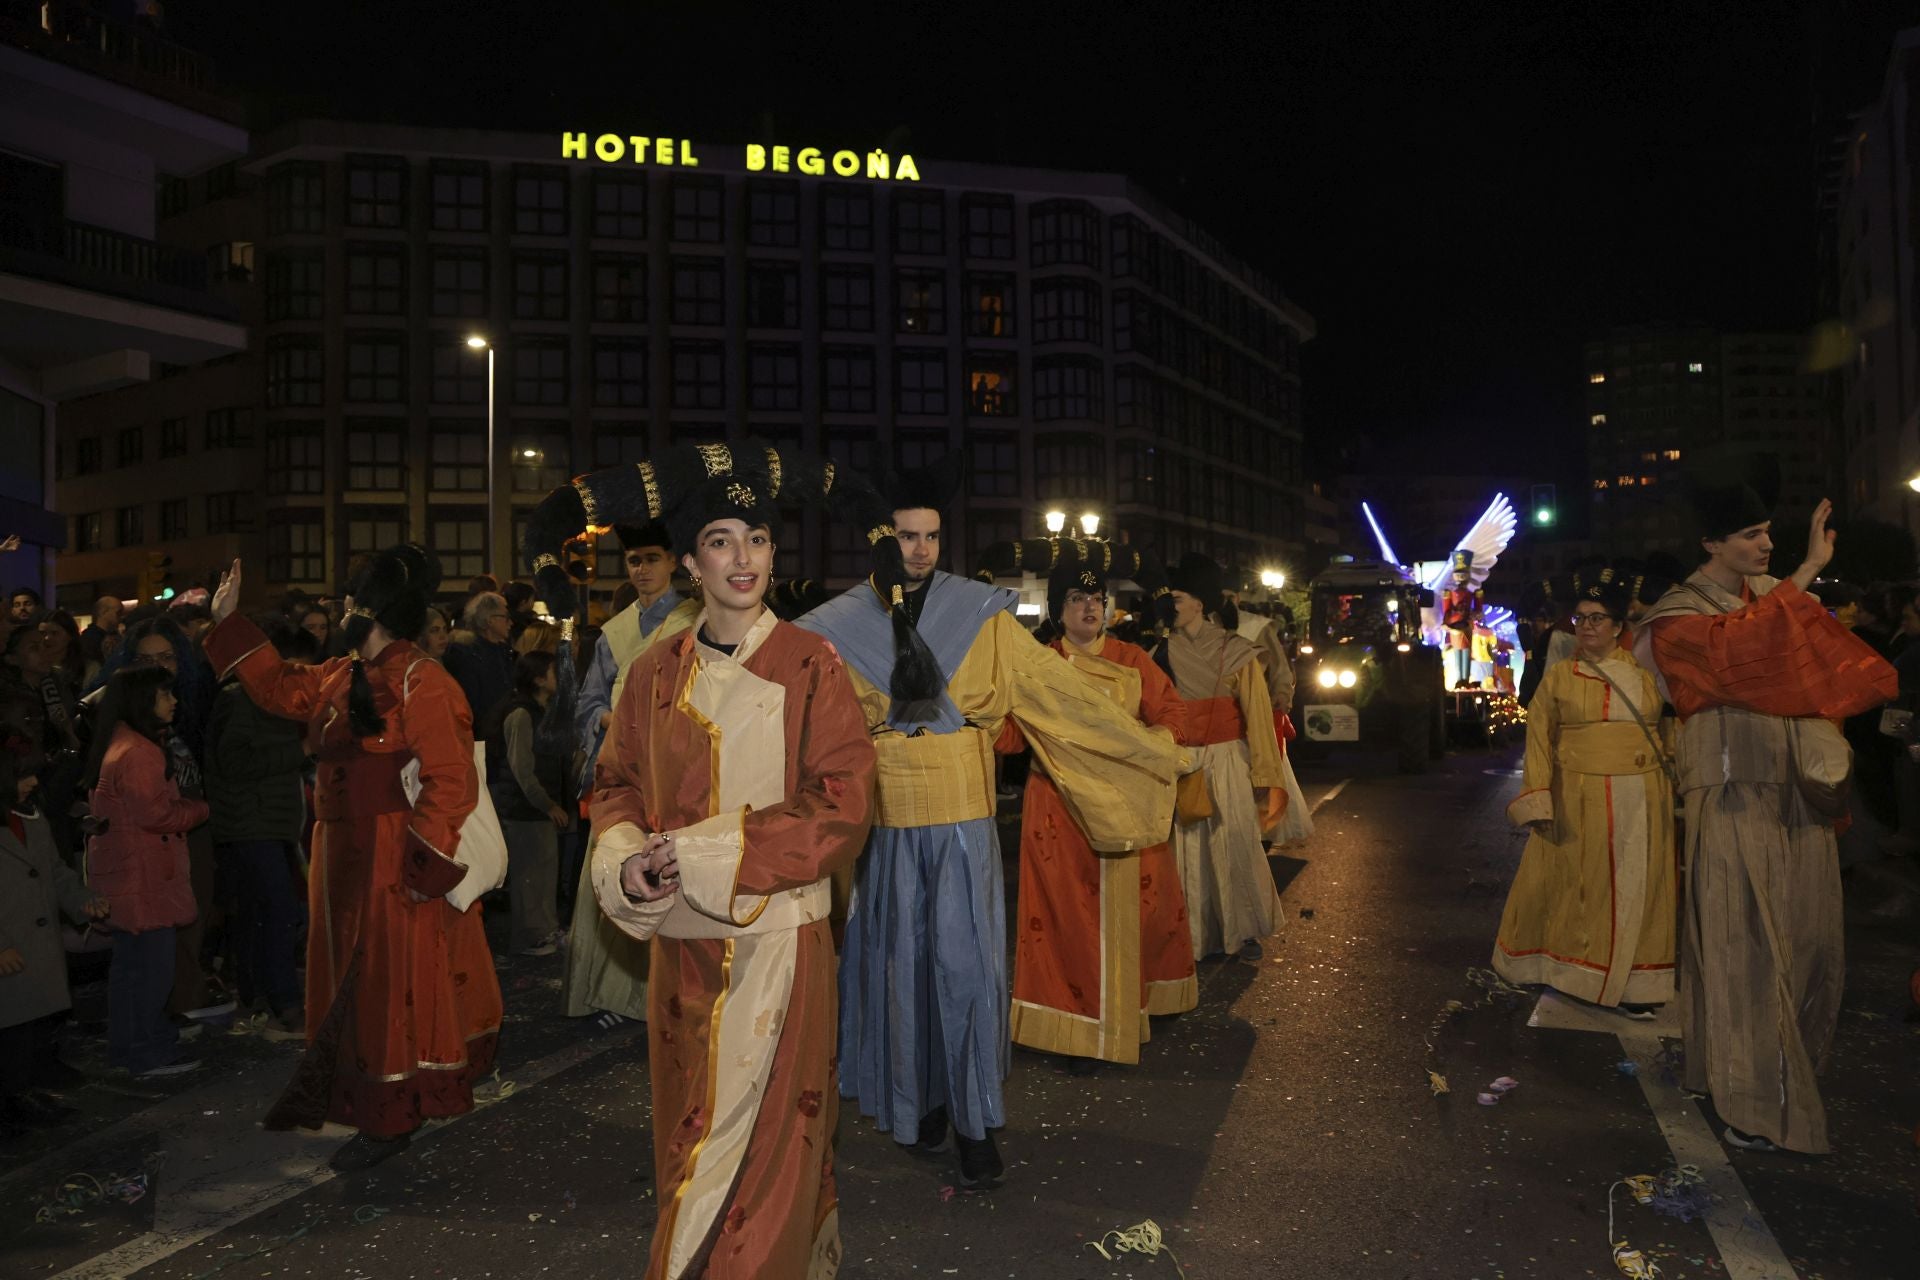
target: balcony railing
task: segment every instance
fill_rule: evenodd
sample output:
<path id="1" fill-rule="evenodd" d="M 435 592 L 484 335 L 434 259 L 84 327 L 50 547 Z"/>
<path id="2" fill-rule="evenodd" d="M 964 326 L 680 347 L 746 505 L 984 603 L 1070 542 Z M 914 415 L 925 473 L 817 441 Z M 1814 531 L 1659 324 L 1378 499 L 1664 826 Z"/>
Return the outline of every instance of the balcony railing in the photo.
<path id="1" fill-rule="evenodd" d="M 220 318 L 235 318 L 236 308 L 211 290 L 207 256 L 70 219 L 0 209 L 0 269 L 99 292 Z"/>
<path id="2" fill-rule="evenodd" d="M 212 63 L 205 56 L 168 41 L 147 27 L 110 18 L 82 0 L 0 0 L 0 41 L 71 65 L 183 106 L 234 123 L 240 123 L 239 104 L 222 96 L 212 77 Z"/>

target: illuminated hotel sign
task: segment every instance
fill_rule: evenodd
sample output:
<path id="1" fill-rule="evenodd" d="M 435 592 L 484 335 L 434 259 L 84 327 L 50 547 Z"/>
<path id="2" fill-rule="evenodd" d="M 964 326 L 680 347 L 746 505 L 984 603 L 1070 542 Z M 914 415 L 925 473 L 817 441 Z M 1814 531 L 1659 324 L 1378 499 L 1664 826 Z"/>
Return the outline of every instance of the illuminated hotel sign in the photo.
<path id="1" fill-rule="evenodd" d="M 883 181 L 920 181 L 920 175 L 913 157 L 903 153 L 897 159 L 878 149 L 862 153 L 848 150 L 826 152 L 814 147 L 794 148 L 784 145 L 748 144 L 745 148 L 745 169 L 750 172 L 797 173 L 822 176 L 829 171 L 842 178 L 862 177 Z M 563 131 L 561 138 L 562 159 L 594 160 L 604 163 L 689 167 L 702 165 L 689 139 Z"/>

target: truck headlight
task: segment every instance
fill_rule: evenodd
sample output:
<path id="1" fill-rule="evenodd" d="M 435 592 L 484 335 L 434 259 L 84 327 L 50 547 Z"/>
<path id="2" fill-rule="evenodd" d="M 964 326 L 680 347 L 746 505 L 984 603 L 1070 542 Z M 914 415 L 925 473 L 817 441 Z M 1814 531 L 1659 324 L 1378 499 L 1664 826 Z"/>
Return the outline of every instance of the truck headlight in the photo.
<path id="1" fill-rule="evenodd" d="M 1339 686 L 1343 688 L 1353 688 L 1357 682 L 1357 673 L 1350 669 L 1340 671 L 1337 678 Z"/>
<path id="2" fill-rule="evenodd" d="M 1331 668 L 1321 668 L 1317 675 L 1317 683 L 1324 688 L 1334 688 L 1339 679 L 1336 674 Z"/>

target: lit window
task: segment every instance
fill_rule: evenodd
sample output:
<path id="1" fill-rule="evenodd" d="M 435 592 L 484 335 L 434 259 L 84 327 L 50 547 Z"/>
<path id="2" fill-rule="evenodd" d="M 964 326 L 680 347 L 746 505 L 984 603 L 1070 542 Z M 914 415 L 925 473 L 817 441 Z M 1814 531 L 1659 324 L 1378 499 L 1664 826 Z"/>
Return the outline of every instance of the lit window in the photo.
<path id="1" fill-rule="evenodd" d="M 1609 487 L 1609 482 L 1604 478 L 1598 478 L 1593 481 L 1594 490 L 1607 490 Z"/>
<path id="2" fill-rule="evenodd" d="M 1619 487 L 1632 487 L 1635 483 L 1635 477 L 1631 475 L 1621 475 L 1617 477 L 1616 482 Z"/>
<path id="3" fill-rule="evenodd" d="M 1682 454 L 1679 449 L 1667 449 L 1663 455 L 1666 461 L 1680 461 Z"/>
<path id="4" fill-rule="evenodd" d="M 1642 487 L 1653 487 L 1657 482 L 1657 477 L 1650 475 L 1643 475 L 1639 477 L 1639 485 Z"/>
<path id="5" fill-rule="evenodd" d="M 1702 363 L 1698 362 L 1690 362 L 1688 366 L 1688 372 L 1696 374 L 1703 372 L 1704 367 Z"/>
<path id="6" fill-rule="evenodd" d="M 1592 414 L 1590 420 L 1591 425 L 1598 426 L 1606 425 L 1607 417 L 1604 413 Z"/>
<path id="7" fill-rule="evenodd" d="M 1644 462 L 1651 462 L 1657 460 L 1657 453 L 1654 451 L 1646 451 L 1641 454 L 1641 460 Z"/>
<path id="8" fill-rule="evenodd" d="M 1589 374 L 1589 380 L 1590 384 L 1603 384 L 1606 380 L 1606 376 L 1604 372 L 1594 372 Z"/>

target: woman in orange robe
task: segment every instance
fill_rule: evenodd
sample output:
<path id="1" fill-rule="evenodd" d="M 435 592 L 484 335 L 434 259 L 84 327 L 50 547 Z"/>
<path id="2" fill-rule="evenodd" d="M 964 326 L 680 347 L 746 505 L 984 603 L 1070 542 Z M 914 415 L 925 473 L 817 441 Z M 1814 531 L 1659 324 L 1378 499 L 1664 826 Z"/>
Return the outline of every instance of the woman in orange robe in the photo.
<path id="1" fill-rule="evenodd" d="M 1167 842 L 1134 852 L 1096 854 L 1066 806 L 1055 783 L 1036 761 L 1029 775 L 1022 812 L 1011 1030 L 1014 1043 L 1068 1056 L 1074 1074 L 1089 1073 L 1097 1060 L 1133 1065 L 1150 1034 L 1149 1016 L 1185 1012 L 1197 1004 L 1196 969 L 1180 876 Z M 1168 676 L 1142 648 L 1106 635 L 1106 564 L 1073 556 L 1058 562 L 1049 575 L 1049 617 L 1063 632 L 1050 647 L 1142 724 L 1177 741 L 1185 728 L 1186 709 Z M 1009 720 L 996 747 L 1005 753 L 1025 746 L 1019 727 Z"/>
<path id="2" fill-rule="evenodd" d="M 597 836 L 589 873 L 596 901 L 615 926 L 649 943 L 647 1013 L 658 1214 L 645 1275 L 651 1280 L 828 1279 L 841 1259 L 833 1144 L 838 1098 L 836 961 L 830 927 L 831 875 L 861 852 L 871 820 L 877 757 L 846 666 L 826 640 L 778 619 L 765 605 L 779 523 L 778 495 L 792 501 L 825 493 L 799 476 L 801 459 L 768 449 L 703 446 L 697 480 L 675 479 L 672 455 L 648 464 L 647 518 L 662 518 L 705 604 L 691 629 L 647 649 L 629 668 L 595 767 L 592 820 Z M 586 476 L 546 499 L 528 537 L 535 548 L 598 519 L 639 523 L 620 486 L 638 467 Z M 542 598 L 563 608 L 565 585 L 543 575 Z"/>
<path id="3" fill-rule="evenodd" d="M 1833 553 L 1824 500 L 1812 518 L 1806 561 L 1785 581 L 1765 575 L 1772 549 L 1769 515 L 1778 491 L 1777 471 L 1760 468 L 1753 481 L 1695 485 L 1707 562 L 1643 616 L 1637 647 L 1680 717 L 1679 790 L 1684 798 L 1686 902 L 1682 923 L 1681 1005 L 1686 1088 L 1709 1095 L 1732 1146 L 1822 1154 L 1828 1150 L 1826 1116 L 1815 1076 L 1825 1067 L 1845 985 L 1842 898 L 1833 807 L 1814 775 L 1845 760 L 1845 744 L 1831 723 L 1882 704 L 1898 692 L 1895 671 L 1806 592 Z"/>
<path id="4" fill-rule="evenodd" d="M 418 547 L 382 551 L 348 586 L 346 637 L 355 654 L 308 668 L 281 662 L 258 627 L 234 613 L 242 568 L 237 560 L 212 602 L 219 623 L 204 640 L 205 652 L 219 677 L 235 676 L 262 710 L 306 723 L 319 762 L 309 884 L 310 925 L 307 960 L 308 1049 L 294 1080 L 267 1119 L 269 1128 L 311 1127 L 329 1119 L 360 1130 L 331 1160 L 337 1170 L 363 1169 L 403 1149 L 423 1120 L 471 1111 L 473 1082 L 492 1068 L 503 1005 L 479 911 L 458 911 L 445 899 L 467 870 L 457 860 L 461 824 L 478 800 L 470 714 L 457 683 L 407 639 L 423 630 L 428 601 L 440 578 L 437 562 Z M 420 795 L 409 804 L 401 771 L 418 759 Z"/>

